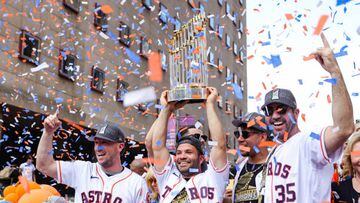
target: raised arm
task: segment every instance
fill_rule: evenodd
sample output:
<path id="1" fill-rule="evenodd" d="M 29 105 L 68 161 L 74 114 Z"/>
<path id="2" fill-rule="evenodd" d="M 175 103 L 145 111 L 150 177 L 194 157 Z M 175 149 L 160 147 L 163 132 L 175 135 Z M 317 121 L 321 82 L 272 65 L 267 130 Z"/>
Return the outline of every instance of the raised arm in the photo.
<path id="1" fill-rule="evenodd" d="M 152 142 L 154 131 L 155 126 L 157 121 L 157 118 L 153 123 L 148 132 L 145 138 L 145 145 L 148 153 L 148 157 L 151 158 L 155 157 L 154 156 L 152 148 Z"/>
<path id="2" fill-rule="evenodd" d="M 227 163 L 226 147 L 226 143 L 225 134 L 223 130 L 223 127 L 215 109 L 215 104 L 217 99 L 218 93 L 216 89 L 217 88 L 211 87 L 206 88 L 208 89 L 209 94 L 207 98 L 206 105 L 206 107 L 208 123 L 209 128 L 211 137 L 215 144 L 214 145 L 211 150 L 210 154 L 210 158 L 214 165 L 215 165 L 216 169 L 220 169 L 224 167 Z"/>
<path id="3" fill-rule="evenodd" d="M 324 34 L 322 32 L 321 36 L 324 46 L 324 47 L 317 50 L 314 54 L 315 58 L 326 71 L 330 73 L 331 77 L 336 80 L 336 83 L 332 85 L 332 108 L 333 126 L 326 129 L 325 134 L 325 145 L 327 153 L 330 154 L 336 151 L 340 147 L 342 147 L 344 143 L 352 133 L 354 129 L 353 109 L 350 97 L 345 84 L 341 71 L 332 51 L 328 42 Z"/>
<path id="4" fill-rule="evenodd" d="M 53 178 L 57 178 L 57 172 L 56 163 L 53 157 L 52 148 L 52 144 L 54 133 L 59 127 L 61 125 L 61 121 L 58 118 L 58 111 L 54 114 L 50 115 L 44 120 L 44 129 L 37 150 L 37 155 L 36 168 L 41 172 Z"/>

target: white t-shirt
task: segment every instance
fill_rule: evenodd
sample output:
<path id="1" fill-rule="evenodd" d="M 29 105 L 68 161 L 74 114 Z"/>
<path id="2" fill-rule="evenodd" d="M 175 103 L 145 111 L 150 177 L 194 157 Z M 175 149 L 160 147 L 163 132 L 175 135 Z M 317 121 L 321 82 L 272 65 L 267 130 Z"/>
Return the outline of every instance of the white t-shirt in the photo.
<path id="1" fill-rule="evenodd" d="M 141 203 L 146 202 L 146 197 L 148 191 L 145 180 L 135 173 L 125 167 L 121 173 L 110 176 L 107 176 L 98 163 L 94 163 L 83 161 L 57 161 L 57 181 L 75 188 L 75 203 L 84 202 L 124 203 Z"/>
<path id="2" fill-rule="evenodd" d="M 36 169 L 34 165 L 31 163 L 29 164 L 25 162 L 26 163 L 22 163 L 19 168 L 20 168 L 22 172 L 22 176 L 26 178 L 27 180 L 32 181 L 33 181 L 33 173 Z"/>
<path id="3" fill-rule="evenodd" d="M 229 172 L 229 165 L 227 164 L 221 169 L 216 169 L 210 158 L 210 164 L 208 164 L 208 169 L 204 172 L 196 175 L 190 178 L 187 182 L 183 177 L 177 168 L 174 161 L 171 155 L 169 159 L 162 172 L 157 171 L 153 168 L 157 181 L 160 195 L 160 202 L 168 203 L 172 201 L 185 187 L 189 202 L 199 202 L 204 203 L 209 202 L 213 203 L 222 202 L 226 186 L 228 182 Z"/>
<path id="4" fill-rule="evenodd" d="M 330 155 L 326 154 L 324 139 L 324 129 L 320 134 L 319 131 L 307 132 L 299 132 L 284 143 L 278 146 L 273 154 L 270 158 L 267 168 L 267 173 L 265 185 L 265 203 L 272 202 L 294 202 L 305 203 L 314 202 L 318 203 L 323 201 L 329 202 L 331 197 L 330 195 L 331 189 L 331 180 L 333 173 L 333 167 L 331 163 L 337 160 L 340 156 L 342 152 L 342 146 L 334 153 Z"/>

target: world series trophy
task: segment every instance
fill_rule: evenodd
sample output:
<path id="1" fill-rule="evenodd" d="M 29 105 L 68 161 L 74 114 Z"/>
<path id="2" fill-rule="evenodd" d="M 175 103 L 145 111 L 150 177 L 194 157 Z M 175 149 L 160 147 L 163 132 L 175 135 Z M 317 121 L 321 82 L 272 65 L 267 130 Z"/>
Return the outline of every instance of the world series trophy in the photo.
<path id="1" fill-rule="evenodd" d="M 168 101 L 178 101 L 189 100 L 190 103 L 194 103 L 203 102 L 207 97 L 208 73 L 207 69 L 206 38 L 206 19 L 204 14 L 199 14 L 193 18 L 178 31 L 174 31 L 173 37 L 170 41 L 169 59 L 170 79 L 170 88 L 168 96 Z"/>

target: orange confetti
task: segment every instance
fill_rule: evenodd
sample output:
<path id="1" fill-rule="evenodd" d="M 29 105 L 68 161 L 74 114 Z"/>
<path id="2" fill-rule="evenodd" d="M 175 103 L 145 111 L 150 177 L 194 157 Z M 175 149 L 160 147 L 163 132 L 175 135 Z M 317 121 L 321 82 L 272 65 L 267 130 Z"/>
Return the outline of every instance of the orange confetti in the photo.
<path id="1" fill-rule="evenodd" d="M 102 12 L 106 14 L 109 14 L 114 11 L 113 10 L 111 7 L 112 6 L 107 5 L 102 5 L 101 8 Z"/>
<path id="2" fill-rule="evenodd" d="M 306 122 L 305 114 L 303 112 L 301 115 L 302 120 L 305 122 Z"/>
<path id="3" fill-rule="evenodd" d="M 241 146 L 240 144 L 239 149 L 246 152 L 250 152 L 250 147 Z"/>
<path id="4" fill-rule="evenodd" d="M 324 26 L 329 16 L 327 15 L 322 15 L 319 19 L 318 23 L 315 29 L 313 34 L 315 35 L 319 35 L 321 33 Z"/>
<path id="5" fill-rule="evenodd" d="M 294 19 L 293 15 L 288 13 L 286 14 L 285 15 L 285 16 L 287 20 L 291 20 Z"/>
<path id="6" fill-rule="evenodd" d="M 238 150 L 232 149 L 230 149 L 226 152 L 229 154 L 236 155 L 237 151 Z"/>
<path id="7" fill-rule="evenodd" d="M 246 58 L 249 60 L 251 59 L 254 58 L 254 55 L 251 55 Z"/>
<path id="8" fill-rule="evenodd" d="M 272 141 L 263 141 L 262 142 L 261 141 L 259 145 L 260 149 L 262 147 L 272 147 L 276 145 L 276 143 Z"/>
<path id="9" fill-rule="evenodd" d="M 150 72 L 149 79 L 152 81 L 157 82 L 161 82 L 162 80 L 161 60 L 160 54 L 156 52 L 151 52 L 148 61 L 148 68 Z"/>
<path id="10" fill-rule="evenodd" d="M 266 83 L 262 82 L 262 85 L 265 91 L 267 89 L 265 84 Z"/>
<path id="11" fill-rule="evenodd" d="M 284 133 L 284 139 L 283 139 L 285 143 L 287 141 L 288 137 L 288 132 L 286 130 Z"/>
<path id="12" fill-rule="evenodd" d="M 313 54 L 308 55 L 310 56 L 304 56 L 303 59 L 304 61 L 308 61 L 314 59 L 315 57 L 315 55 Z"/>

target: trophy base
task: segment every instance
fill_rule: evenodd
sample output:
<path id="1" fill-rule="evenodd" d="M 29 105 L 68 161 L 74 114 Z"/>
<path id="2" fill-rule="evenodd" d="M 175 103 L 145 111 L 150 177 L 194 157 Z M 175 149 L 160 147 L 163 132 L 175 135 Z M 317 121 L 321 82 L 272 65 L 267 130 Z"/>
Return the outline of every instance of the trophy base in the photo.
<path id="1" fill-rule="evenodd" d="M 168 99 L 169 102 L 176 101 L 184 101 L 186 100 L 190 102 L 188 103 L 201 103 L 205 101 L 207 97 L 207 91 L 206 87 L 201 87 L 197 86 L 193 87 L 189 86 L 187 87 L 177 87 L 174 89 L 169 90 Z"/>

